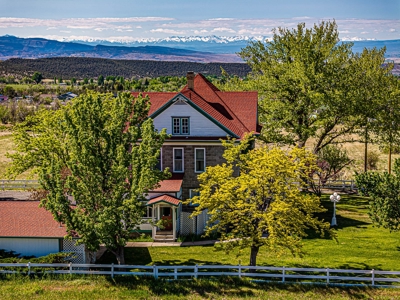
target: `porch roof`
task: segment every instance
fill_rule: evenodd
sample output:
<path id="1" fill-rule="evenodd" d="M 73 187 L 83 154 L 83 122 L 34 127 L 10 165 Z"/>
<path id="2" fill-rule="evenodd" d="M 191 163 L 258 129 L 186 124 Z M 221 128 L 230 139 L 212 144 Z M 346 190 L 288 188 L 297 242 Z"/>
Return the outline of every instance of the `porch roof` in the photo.
<path id="1" fill-rule="evenodd" d="M 159 196 L 148 201 L 147 206 L 162 202 L 163 202 L 176 206 L 180 206 L 178 205 L 182 202 L 180 200 L 175 197 L 165 194 L 160 196 Z"/>
<path id="2" fill-rule="evenodd" d="M 180 191 L 181 189 L 182 184 L 183 180 L 183 172 L 182 174 L 178 173 L 173 173 L 171 177 L 168 179 L 164 180 L 159 183 L 159 187 L 151 191 L 151 192 L 164 193 L 175 193 Z"/>

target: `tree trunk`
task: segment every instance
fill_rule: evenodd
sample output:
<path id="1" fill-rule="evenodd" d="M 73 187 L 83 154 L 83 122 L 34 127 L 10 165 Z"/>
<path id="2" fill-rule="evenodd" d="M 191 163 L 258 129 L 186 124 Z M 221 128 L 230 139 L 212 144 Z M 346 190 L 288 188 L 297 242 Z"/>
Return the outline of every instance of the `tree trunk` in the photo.
<path id="1" fill-rule="evenodd" d="M 392 165 L 391 161 L 392 151 L 391 142 L 389 145 L 388 161 L 388 173 L 391 174 L 391 163 Z"/>
<path id="2" fill-rule="evenodd" d="M 259 246 L 251 246 L 250 262 L 250 266 L 256 266 L 256 261 L 259 250 Z M 256 271 L 256 269 L 250 269 L 250 273 L 255 273 Z"/>
<path id="3" fill-rule="evenodd" d="M 366 127 L 365 132 L 365 141 L 364 158 L 364 172 L 367 172 L 367 168 L 368 154 L 368 132 Z"/>
<path id="4" fill-rule="evenodd" d="M 118 264 L 121 265 L 125 264 L 124 250 L 124 246 L 119 246 L 113 251 L 112 251 L 116 257 Z"/>

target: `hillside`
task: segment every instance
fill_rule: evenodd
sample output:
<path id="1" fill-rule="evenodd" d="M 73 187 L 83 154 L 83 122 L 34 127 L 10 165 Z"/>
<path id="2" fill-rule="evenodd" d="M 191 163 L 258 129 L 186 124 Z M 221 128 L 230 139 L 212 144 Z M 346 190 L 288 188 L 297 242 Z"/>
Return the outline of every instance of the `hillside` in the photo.
<path id="1" fill-rule="evenodd" d="M 79 43 L 69 42 L 62 42 L 40 38 L 21 38 L 7 35 L 0 37 L 0 60 L 12 58 L 37 58 L 60 57 L 84 57 L 141 60 L 175 61 L 208 62 L 243 62 L 236 54 L 217 54 L 215 53 L 173 48 L 160 46 L 151 46 L 151 45 L 131 47 L 121 46 L 87 45 Z"/>
<path id="2" fill-rule="evenodd" d="M 28 59 L 10 59 L 0 63 L 0 76 L 5 75 L 29 76 L 37 71 L 42 73 L 45 78 L 52 78 L 56 77 L 69 78 L 95 78 L 100 75 L 107 76 L 122 76 L 126 78 L 132 78 L 168 76 L 184 76 L 189 71 L 199 72 L 208 75 L 221 75 L 221 67 L 226 70 L 229 74 L 242 77 L 247 75 L 250 71 L 249 65 L 242 63 L 205 63 L 183 62 L 136 60 L 120 60 L 96 58 L 64 57 L 58 57 L 56 58 Z"/>

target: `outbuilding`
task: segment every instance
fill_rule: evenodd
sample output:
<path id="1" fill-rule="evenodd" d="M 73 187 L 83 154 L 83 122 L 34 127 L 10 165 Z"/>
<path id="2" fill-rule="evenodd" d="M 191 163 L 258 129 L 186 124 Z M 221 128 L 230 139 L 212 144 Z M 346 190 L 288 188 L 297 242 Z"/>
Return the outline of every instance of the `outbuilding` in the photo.
<path id="1" fill-rule="evenodd" d="M 75 245 L 76 240 L 63 239 L 67 234 L 66 228 L 60 223 L 56 222 L 50 212 L 39 206 L 40 201 L 23 201 L 0 201 L 0 249 L 4 249 L 8 251 L 13 251 L 23 256 L 37 256 L 35 257 L 45 256 L 52 253 L 65 252 L 73 252 L 75 258 L 72 260 L 77 263 L 86 263 L 87 257 L 84 245 Z"/>

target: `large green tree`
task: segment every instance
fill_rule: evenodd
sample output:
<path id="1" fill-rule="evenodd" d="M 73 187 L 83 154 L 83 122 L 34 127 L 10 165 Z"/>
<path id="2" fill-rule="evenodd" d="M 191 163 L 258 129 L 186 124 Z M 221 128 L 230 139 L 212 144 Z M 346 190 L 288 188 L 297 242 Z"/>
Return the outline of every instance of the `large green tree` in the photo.
<path id="1" fill-rule="evenodd" d="M 166 176 L 168 171 L 161 172 L 155 168 L 160 150 L 166 136 L 165 131 L 157 132 L 151 119 L 147 118 L 150 105 L 148 98 L 134 98 L 128 93 L 119 94 L 115 99 L 111 94 L 90 93 L 79 97 L 57 111 L 43 111 L 16 127 L 15 138 L 18 152 L 10 155 L 13 160 L 11 174 L 18 174 L 32 168 L 38 175 L 40 183 L 47 193 L 41 204 L 52 213 L 56 221 L 64 223 L 70 236 L 77 236 L 79 243 L 84 243 L 88 250 L 96 251 L 102 243 L 114 254 L 120 264 L 124 264 L 124 247 L 131 231 L 140 223 L 143 213 L 142 202 L 144 195 Z"/>
<path id="2" fill-rule="evenodd" d="M 383 87 L 385 88 L 374 119 L 369 126 L 372 133 L 374 133 L 374 140 L 381 145 L 388 148 L 388 173 L 391 173 L 392 160 L 391 159 L 393 147 L 400 144 L 400 82 L 398 78 L 392 75 L 388 75 L 382 83 Z"/>
<path id="3" fill-rule="evenodd" d="M 200 184 L 199 195 L 191 199 L 192 204 L 198 204 L 193 215 L 200 214 L 202 210 L 207 209 L 210 217 L 206 231 L 206 236 L 216 231 L 221 234 L 221 242 L 217 245 L 227 251 L 237 248 L 251 248 L 250 265 L 255 266 L 257 257 L 260 247 L 265 246 L 272 252 L 284 248 L 288 249 L 293 253 L 299 253 L 301 249 L 301 239 L 306 235 L 306 229 L 311 227 L 322 233 L 329 230 L 329 224 L 317 219 L 313 214 L 324 211 L 317 196 L 302 193 L 299 188 L 299 183 L 303 182 L 304 174 L 308 174 L 317 168 L 315 164 L 315 156 L 303 149 L 295 148 L 288 152 L 280 149 L 263 147 L 249 150 L 251 139 L 248 135 L 238 146 L 233 140 L 222 142 L 226 148 L 223 156 L 227 162 L 220 165 L 208 167 L 205 172 L 198 176 Z"/>
<path id="4" fill-rule="evenodd" d="M 360 127 L 360 114 L 366 105 L 370 105 L 365 96 L 354 94 L 369 91 L 376 95 L 375 90 L 382 88 L 376 84 L 357 89 L 362 85 L 356 76 L 361 77 L 368 73 L 376 72 L 376 66 L 380 67 L 381 60 L 384 51 L 378 52 L 374 55 L 362 55 L 362 64 L 360 64 L 361 58 L 353 54 L 350 43 L 340 43 L 338 30 L 335 22 L 322 22 L 310 28 L 306 28 L 304 23 L 300 23 L 295 29 L 278 28 L 275 32 L 271 41 L 261 42 L 253 42 L 243 49 L 239 54 L 252 68 L 251 80 L 253 84 L 253 88 L 258 90 L 260 95 L 259 107 L 260 113 L 260 121 L 264 125 L 261 137 L 265 142 L 279 142 L 287 144 L 295 144 L 301 147 L 312 140 L 314 153 L 318 153 L 323 148 L 330 144 L 340 143 L 348 134 L 353 132 Z"/>
<path id="5" fill-rule="evenodd" d="M 39 72 L 35 72 L 32 77 L 32 81 L 33 80 L 37 83 L 35 84 L 39 84 L 42 81 L 43 77 L 41 73 Z"/>

